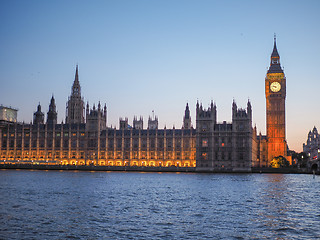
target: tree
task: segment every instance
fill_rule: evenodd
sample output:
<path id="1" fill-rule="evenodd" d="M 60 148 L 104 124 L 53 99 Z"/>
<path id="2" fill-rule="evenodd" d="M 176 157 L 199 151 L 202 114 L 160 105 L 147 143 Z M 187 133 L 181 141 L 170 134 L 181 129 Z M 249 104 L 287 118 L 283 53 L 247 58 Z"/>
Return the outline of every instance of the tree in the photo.
<path id="1" fill-rule="evenodd" d="M 287 167 L 289 166 L 289 162 L 286 158 L 282 156 L 277 156 L 279 157 L 274 157 L 272 161 L 270 163 L 270 167 L 274 168 L 278 168 Z"/>
<path id="2" fill-rule="evenodd" d="M 297 153 L 299 152 L 292 151 L 291 153 L 292 159 L 293 159 L 295 163 L 295 167 L 304 168 L 306 168 L 307 167 L 307 163 L 309 159 L 309 157 L 307 153 L 303 152 Z"/>

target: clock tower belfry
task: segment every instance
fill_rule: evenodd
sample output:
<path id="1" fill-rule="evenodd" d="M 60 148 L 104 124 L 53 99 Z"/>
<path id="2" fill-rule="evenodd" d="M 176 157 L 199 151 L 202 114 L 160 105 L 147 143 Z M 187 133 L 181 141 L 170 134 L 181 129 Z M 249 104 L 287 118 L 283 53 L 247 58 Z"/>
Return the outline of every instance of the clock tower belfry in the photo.
<path id="1" fill-rule="evenodd" d="M 277 50 L 276 43 L 276 37 L 274 37 L 274 46 L 273 51 L 271 55 L 271 59 L 270 66 L 267 73 L 265 80 L 266 107 L 266 116 L 267 138 L 267 160 L 269 165 L 273 158 L 279 156 L 287 157 L 286 131 L 285 112 L 286 85 L 286 79 L 283 70 L 280 65 L 280 57 Z"/>

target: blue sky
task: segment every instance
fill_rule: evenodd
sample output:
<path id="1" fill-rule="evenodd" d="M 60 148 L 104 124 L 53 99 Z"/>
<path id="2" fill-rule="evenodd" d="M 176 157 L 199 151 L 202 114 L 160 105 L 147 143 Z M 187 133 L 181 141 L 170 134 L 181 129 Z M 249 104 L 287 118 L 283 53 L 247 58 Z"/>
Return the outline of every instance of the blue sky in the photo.
<path id="1" fill-rule="evenodd" d="M 76 64 L 79 64 L 79 75 L 83 98 L 91 105 L 100 101 L 108 105 L 108 126 L 118 126 L 118 117 L 128 117 L 131 123 L 134 115 L 143 116 L 146 124 L 148 116 L 152 114 L 153 109 L 158 116 L 160 127 L 181 127 L 186 101 L 190 105 L 193 124 L 195 125 L 195 105 L 198 98 L 206 108 L 212 99 L 217 103 L 218 121 L 231 121 L 231 105 L 234 97 L 239 107 L 245 107 L 249 97 L 253 108 L 253 124 L 257 125 L 258 130 L 265 134 L 265 97 L 264 82 L 273 46 L 273 34 L 277 33 L 277 46 L 287 79 L 287 97 L 286 101 L 287 135 L 289 147 L 294 150 L 301 151 L 309 130 L 316 126 L 320 128 L 319 93 L 320 83 L 319 75 L 320 57 L 320 1 L 314 1 L 171 1 L 31 1 L 11 1 L 1 0 L 0 5 L 0 104 L 19 108 L 18 121 L 30 122 L 39 101 L 46 113 L 53 93 L 57 104 L 59 122 L 65 119 L 65 105 L 71 90 Z"/>

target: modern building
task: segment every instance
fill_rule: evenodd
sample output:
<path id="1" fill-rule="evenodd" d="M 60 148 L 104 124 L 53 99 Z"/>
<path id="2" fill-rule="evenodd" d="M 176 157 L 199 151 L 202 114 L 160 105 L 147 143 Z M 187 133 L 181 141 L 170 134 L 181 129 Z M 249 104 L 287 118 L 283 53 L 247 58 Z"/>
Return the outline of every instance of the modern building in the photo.
<path id="1" fill-rule="evenodd" d="M 9 123 L 13 123 L 17 122 L 17 114 L 18 110 L 10 107 L 6 107 L 1 105 L 0 108 L 0 124 L 3 123 L 1 124 Z"/>

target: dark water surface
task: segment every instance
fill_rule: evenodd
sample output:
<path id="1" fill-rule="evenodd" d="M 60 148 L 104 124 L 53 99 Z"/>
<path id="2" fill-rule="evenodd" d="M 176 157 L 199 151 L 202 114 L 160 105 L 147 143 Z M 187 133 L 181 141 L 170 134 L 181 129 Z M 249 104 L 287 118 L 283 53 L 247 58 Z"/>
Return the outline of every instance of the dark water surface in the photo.
<path id="1" fill-rule="evenodd" d="M 40 171 L 18 170 L 0 170 L 0 239 L 164 239 L 320 239 L 320 176 L 280 174 L 199 174 L 112 172 Z"/>

